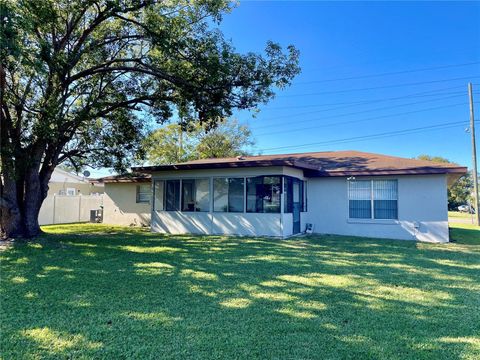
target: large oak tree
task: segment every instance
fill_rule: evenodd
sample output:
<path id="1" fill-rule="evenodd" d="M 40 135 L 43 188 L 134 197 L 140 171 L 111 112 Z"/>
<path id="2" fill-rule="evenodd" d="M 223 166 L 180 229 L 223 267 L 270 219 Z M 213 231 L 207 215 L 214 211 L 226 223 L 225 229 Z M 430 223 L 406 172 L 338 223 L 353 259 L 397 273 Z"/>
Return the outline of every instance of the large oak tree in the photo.
<path id="1" fill-rule="evenodd" d="M 187 122 L 194 121 L 203 123 L 207 127 L 214 127 L 219 119 L 230 116 L 234 109 L 253 109 L 273 97 L 275 89 L 287 86 L 299 71 L 297 50 L 291 46 L 284 50 L 276 43 L 268 43 L 263 54 L 237 52 L 216 28 L 224 13 L 231 11 L 232 5 L 227 1 L 219 0 L 179 1 L 143 0 L 0 0 L 0 49 L 1 53 L 0 76 L 1 117 L 0 142 L 1 152 L 0 203 L 2 236 L 32 237 L 39 233 L 38 212 L 47 194 L 49 180 L 55 167 L 67 162 L 76 166 L 89 165 L 114 167 L 119 170 L 126 167 L 131 158 L 137 151 L 146 126 L 151 121 L 164 122 L 177 114 Z"/>

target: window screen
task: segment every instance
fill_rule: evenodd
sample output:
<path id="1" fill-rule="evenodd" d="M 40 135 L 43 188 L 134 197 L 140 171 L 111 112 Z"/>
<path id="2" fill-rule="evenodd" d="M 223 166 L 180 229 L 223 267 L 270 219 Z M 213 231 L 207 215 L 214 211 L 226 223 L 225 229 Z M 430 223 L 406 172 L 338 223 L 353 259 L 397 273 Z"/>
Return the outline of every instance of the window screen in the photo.
<path id="1" fill-rule="evenodd" d="M 149 203 L 150 201 L 151 195 L 151 191 L 150 184 L 144 184 L 140 185 L 137 185 L 136 190 L 136 202 L 139 203 Z"/>
<path id="2" fill-rule="evenodd" d="M 161 180 L 157 180 L 154 184 L 154 209 L 157 211 L 163 211 L 164 209 L 164 195 L 165 181 Z"/>
<path id="3" fill-rule="evenodd" d="M 349 213 L 349 217 L 355 219 L 398 219 L 398 184 L 397 180 L 356 180 L 348 182 Z"/>
<path id="4" fill-rule="evenodd" d="M 180 209 L 180 180 L 167 180 L 166 182 L 165 197 L 165 210 L 170 211 L 179 211 Z"/>
<path id="5" fill-rule="evenodd" d="M 244 212 L 244 178 L 215 178 L 214 181 L 214 212 Z"/>
<path id="6" fill-rule="evenodd" d="M 397 200 L 398 192 L 398 184 L 396 180 L 382 180 L 378 181 L 373 181 L 374 219 L 397 219 L 398 215 L 398 198 Z"/>
<path id="7" fill-rule="evenodd" d="M 281 176 L 260 176 L 262 177 L 248 178 L 247 181 L 247 212 L 264 213 L 280 213 Z"/>
<path id="8" fill-rule="evenodd" d="M 195 190 L 196 210 L 202 212 L 206 212 L 210 211 L 210 183 L 209 179 L 196 179 L 195 182 L 196 186 Z"/>
<path id="9" fill-rule="evenodd" d="M 369 219 L 372 217 L 371 200 L 371 181 L 348 181 L 349 187 L 349 191 L 348 195 L 349 199 L 349 217 L 352 218 Z"/>

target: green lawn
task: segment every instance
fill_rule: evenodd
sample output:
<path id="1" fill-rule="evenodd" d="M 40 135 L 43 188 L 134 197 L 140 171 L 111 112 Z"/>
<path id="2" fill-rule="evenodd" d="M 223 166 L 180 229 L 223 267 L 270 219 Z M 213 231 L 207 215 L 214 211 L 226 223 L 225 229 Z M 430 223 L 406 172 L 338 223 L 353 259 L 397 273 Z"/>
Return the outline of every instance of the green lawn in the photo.
<path id="1" fill-rule="evenodd" d="M 473 215 L 465 212 L 453 211 L 448 211 L 448 217 L 451 218 L 452 218 L 471 219 Z"/>
<path id="2" fill-rule="evenodd" d="M 283 240 L 258 238 L 164 236 L 137 229 L 90 225 L 45 226 L 46 235 L 37 243 L 18 244 L 0 254 L 1 264 L 1 357 L 5 359 L 158 359 L 162 358 L 231 359 L 480 359 L 480 242 L 474 242 L 465 231 L 478 238 L 478 230 L 452 228 L 452 236 L 459 242 L 441 245 L 335 236 L 321 236 Z"/>
<path id="3" fill-rule="evenodd" d="M 476 245 L 480 246 L 480 227 L 472 224 L 464 223 L 450 223 L 450 233 L 451 241 L 456 242 L 462 244 L 467 244 Z"/>

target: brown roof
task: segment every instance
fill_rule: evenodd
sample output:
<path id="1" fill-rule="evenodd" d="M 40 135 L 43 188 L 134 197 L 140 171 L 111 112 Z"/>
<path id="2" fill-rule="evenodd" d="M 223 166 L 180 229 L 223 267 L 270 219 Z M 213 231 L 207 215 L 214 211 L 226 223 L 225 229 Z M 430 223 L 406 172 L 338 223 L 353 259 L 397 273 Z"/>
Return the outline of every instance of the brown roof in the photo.
<path id="1" fill-rule="evenodd" d="M 134 173 L 129 173 L 117 175 L 109 176 L 97 179 L 99 181 L 105 183 L 120 183 L 143 182 L 150 182 L 151 178 L 151 174 L 146 173 L 142 173 L 132 172 Z"/>
<path id="2" fill-rule="evenodd" d="M 385 175 L 428 174 L 463 174 L 467 173 L 467 168 L 454 164 L 412 159 L 355 151 L 335 151 L 331 152 L 319 152 L 250 156 L 235 158 L 204 159 L 169 165 L 138 167 L 132 168 L 137 172 L 148 172 L 174 170 L 252 167 L 281 166 L 288 166 L 304 170 L 306 176 L 342 176 Z"/>

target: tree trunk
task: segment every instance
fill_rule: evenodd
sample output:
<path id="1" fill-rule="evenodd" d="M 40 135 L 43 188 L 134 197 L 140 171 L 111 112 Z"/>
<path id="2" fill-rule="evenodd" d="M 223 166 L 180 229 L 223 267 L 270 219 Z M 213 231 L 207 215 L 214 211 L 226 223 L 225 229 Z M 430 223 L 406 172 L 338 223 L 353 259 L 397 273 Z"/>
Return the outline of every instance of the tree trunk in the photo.
<path id="1" fill-rule="evenodd" d="M 1 235 L 2 238 L 17 238 L 30 239 L 40 234 L 41 230 L 38 221 L 38 215 L 42 204 L 45 197 L 41 196 L 39 189 L 30 188 L 29 190 L 25 191 L 25 196 L 15 203 L 8 200 L 10 198 L 15 198 L 17 194 L 7 194 L 4 190 L 2 202 L 2 211 L 0 219 Z"/>
<path id="2" fill-rule="evenodd" d="M 8 171 L 4 171 L 3 176 L 2 193 L 0 199 L 0 234 L 1 238 L 19 238 L 30 239 L 40 234 L 41 230 L 38 221 L 38 217 L 41 206 L 48 193 L 48 183 L 50 179 L 52 171 L 47 171 L 41 174 L 39 172 L 40 163 L 36 162 L 30 162 L 28 166 L 20 171 L 18 165 L 14 174 Z"/>

